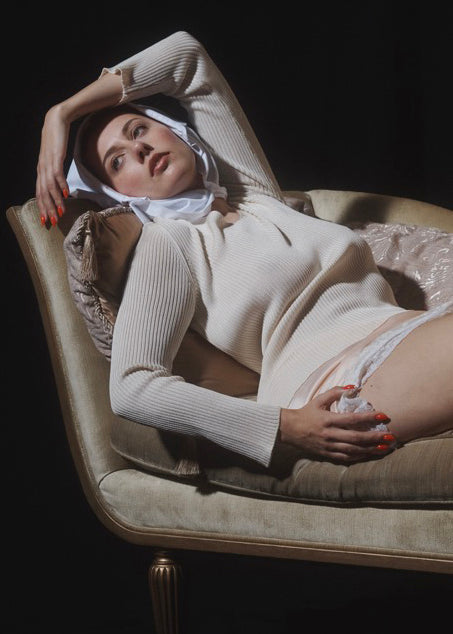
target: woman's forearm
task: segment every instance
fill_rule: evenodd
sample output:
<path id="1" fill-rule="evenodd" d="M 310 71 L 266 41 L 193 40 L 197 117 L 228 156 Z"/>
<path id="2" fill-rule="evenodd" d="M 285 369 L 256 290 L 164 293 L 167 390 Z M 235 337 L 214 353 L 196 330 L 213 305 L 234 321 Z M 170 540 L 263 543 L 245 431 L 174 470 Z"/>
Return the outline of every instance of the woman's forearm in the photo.
<path id="1" fill-rule="evenodd" d="M 118 415 L 140 423 L 179 433 L 204 437 L 219 445 L 248 457 L 266 466 L 270 463 L 279 422 L 280 408 L 218 393 L 186 382 L 180 377 L 173 374 L 174 360 L 188 327 L 192 323 L 198 295 L 191 271 L 169 232 L 158 223 L 146 223 L 132 261 L 127 283 L 115 325 L 112 349 L 110 375 L 110 395 L 112 410 Z"/>
<path id="2" fill-rule="evenodd" d="M 103 72 L 113 71 L 121 73 L 123 88 L 122 101 L 135 101 L 158 93 L 162 93 L 178 100 L 188 112 L 189 121 L 215 155 L 220 174 L 221 184 L 228 188 L 230 197 L 236 194 L 241 197 L 246 187 L 281 199 L 281 192 L 263 151 L 239 103 L 226 80 L 200 42 L 186 32 L 178 32 Z"/>
<path id="3" fill-rule="evenodd" d="M 120 75 L 112 73 L 104 74 L 98 79 L 85 87 L 67 99 L 61 102 L 54 107 L 60 114 L 61 118 L 69 124 L 81 117 L 101 109 L 116 105 L 120 102 L 122 95 L 122 83 Z"/>

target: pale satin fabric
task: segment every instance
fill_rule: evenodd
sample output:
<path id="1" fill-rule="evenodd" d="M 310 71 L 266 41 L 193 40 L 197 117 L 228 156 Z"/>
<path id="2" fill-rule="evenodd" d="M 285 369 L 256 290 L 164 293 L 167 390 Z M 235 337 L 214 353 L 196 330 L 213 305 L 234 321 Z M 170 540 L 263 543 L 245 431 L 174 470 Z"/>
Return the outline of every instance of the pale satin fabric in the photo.
<path id="1" fill-rule="evenodd" d="M 195 224 L 202 222 L 211 209 L 212 204 L 215 198 L 227 198 L 227 190 L 219 185 L 219 179 L 217 167 L 214 159 L 197 134 L 185 123 L 173 119 L 154 109 L 131 102 L 130 106 L 146 116 L 167 126 L 193 150 L 196 156 L 198 170 L 202 176 L 204 188 L 184 192 L 177 196 L 159 200 L 154 200 L 147 197 L 132 197 L 118 192 L 100 181 L 82 164 L 80 157 L 80 138 L 84 123 L 77 136 L 74 152 L 74 157 L 67 176 L 67 181 L 71 196 L 93 200 L 103 208 L 107 208 L 119 205 L 129 206 L 143 223 L 151 221 L 156 217 L 175 219 L 183 219 Z"/>
<path id="2" fill-rule="evenodd" d="M 382 325 L 365 338 L 350 346 L 335 357 L 326 362 L 315 371 L 308 378 L 299 388 L 288 405 L 290 409 L 300 408 L 316 396 L 336 386 L 355 385 L 357 389 L 345 391 L 341 398 L 331 406 L 331 410 L 339 413 L 369 411 L 373 410 L 372 405 L 358 396 L 361 388 L 369 377 L 385 360 L 402 340 L 413 330 L 422 324 L 453 311 L 453 300 L 426 311 L 409 311 L 398 314 L 385 321 Z M 386 424 L 380 423 L 369 429 L 387 430 Z"/>

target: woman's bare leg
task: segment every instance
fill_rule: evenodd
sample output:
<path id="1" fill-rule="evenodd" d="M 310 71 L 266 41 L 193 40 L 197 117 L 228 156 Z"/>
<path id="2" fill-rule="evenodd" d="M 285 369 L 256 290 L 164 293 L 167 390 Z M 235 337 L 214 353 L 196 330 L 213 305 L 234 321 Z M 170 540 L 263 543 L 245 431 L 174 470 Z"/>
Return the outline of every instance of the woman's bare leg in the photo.
<path id="1" fill-rule="evenodd" d="M 414 330 L 402 341 L 366 382 L 362 388 L 360 396 L 370 402 L 375 410 L 386 413 L 390 418 L 389 428 L 402 443 L 416 438 L 439 433 L 453 428 L 453 314 L 449 314 L 425 323 Z"/>

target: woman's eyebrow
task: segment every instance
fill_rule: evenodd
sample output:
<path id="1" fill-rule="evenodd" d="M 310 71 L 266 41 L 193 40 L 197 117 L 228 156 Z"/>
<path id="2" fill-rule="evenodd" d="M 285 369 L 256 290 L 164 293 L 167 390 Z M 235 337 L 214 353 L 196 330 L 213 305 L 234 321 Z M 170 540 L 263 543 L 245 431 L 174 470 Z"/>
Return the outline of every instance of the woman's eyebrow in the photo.
<path id="1" fill-rule="evenodd" d="M 121 129 L 121 135 L 127 138 L 130 128 L 135 121 L 140 120 L 140 118 L 138 117 L 134 117 L 127 120 Z M 110 155 L 111 155 L 118 151 L 122 147 L 117 145 L 112 145 L 107 151 L 104 156 L 102 163 L 103 167 L 105 167 L 105 164 Z"/>

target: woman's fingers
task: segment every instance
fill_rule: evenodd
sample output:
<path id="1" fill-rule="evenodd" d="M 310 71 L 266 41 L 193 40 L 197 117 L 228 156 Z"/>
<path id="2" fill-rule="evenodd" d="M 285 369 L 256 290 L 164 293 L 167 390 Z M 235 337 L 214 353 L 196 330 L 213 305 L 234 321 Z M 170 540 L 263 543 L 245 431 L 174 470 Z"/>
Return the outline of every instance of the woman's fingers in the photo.
<path id="1" fill-rule="evenodd" d="M 58 218 L 64 214 L 65 210 L 64 200 L 68 197 L 69 193 L 65 179 L 60 177 L 60 183 L 56 177 L 52 178 L 49 184 L 49 178 L 42 178 L 38 177 L 36 192 L 36 196 L 42 225 L 44 225 L 49 221 L 53 226 L 58 222 Z"/>
<path id="2" fill-rule="evenodd" d="M 338 413 L 334 413 L 335 425 L 347 428 L 358 428 L 362 427 L 367 430 L 381 423 L 389 423 L 391 419 L 388 415 L 382 412 L 376 412 L 374 409 L 369 411 Z M 313 400 L 319 407 L 324 409 L 329 410 L 333 403 L 340 399 L 345 390 L 350 390 L 355 389 L 355 386 L 349 385 L 344 387 L 335 387 L 317 396 Z"/>
<path id="3" fill-rule="evenodd" d="M 329 409 L 333 403 L 341 398 L 345 391 L 357 389 L 355 385 L 347 385 L 345 386 L 336 386 L 320 394 L 313 399 L 317 401 L 321 407 Z"/>
<path id="4" fill-rule="evenodd" d="M 332 459 L 350 462 L 385 456 L 392 450 L 396 439 L 391 434 L 387 434 L 389 440 L 384 440 L 382 432 L 364 432 L 352 433 L 345 430 L 336 430 L 330 435 L 325 435 L 321 450 L 321 454 Z M 343 435 L 341 431 L 347 432 Z"/>
<path id="5" fill-rule="evenodd" d="M 48 179 L 39 189 L 39 194 L 37 191 L 38 204 L 40 211 L 41 217 L 45 221 L 49 220 L 53 226 L 56 224 L 65 211 L 64 201 L 69 195 L 67 183 L 64 178 L 56 176 L 51 180 L 50 185 Z M 43 220 L 40 221 L 44 224 Z"/>
<path id="6" fill-rule="evenodd" d="M 373 411 L 346 413 L 329 412 L 325 422 L 325 427 L 323 431 L 323 435 L 325 442 L 325 453 L 330 459 L 348 462 L 366 459 L 375 456 L 383 456 L 390 452 L 396 443 L 396 438 L 391 432 L 372 429 L 379 423 L 387 423 L 391 420 L 385 413 Z M 327 409 L 343 394 L 345 389 L 354 389 L 355 386 L 350 385 L 345 387 L 336 387 L 319 396 L 319 406 Z"/>
<path id="7" fill-rule="evenodd" d="M 396 443 L 396 439 L 393 434 L 379 431 L 358 431 L 337 426 L 336 421 L 332 419 L 321 434 L 322 442 L 319 447 L 321 455 L 334 460 L 340 460 L 344 462 L 351 462 L 384 456 L 390 452 L 394 447 Z M 332 413 L 333 417 L 336 415 Z"/>

